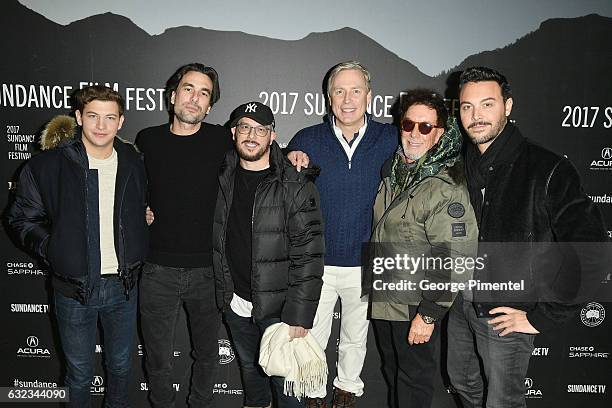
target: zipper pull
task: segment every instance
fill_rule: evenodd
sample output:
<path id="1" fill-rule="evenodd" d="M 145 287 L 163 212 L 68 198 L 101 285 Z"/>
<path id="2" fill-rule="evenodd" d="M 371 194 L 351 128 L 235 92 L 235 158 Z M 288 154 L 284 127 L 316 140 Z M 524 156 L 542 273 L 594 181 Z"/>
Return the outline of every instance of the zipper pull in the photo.
<path id="1" fill-rule="evenodd" d="M 348 167 L 350 171 L 351 168 L 351 160 L 348 161 Z"/>

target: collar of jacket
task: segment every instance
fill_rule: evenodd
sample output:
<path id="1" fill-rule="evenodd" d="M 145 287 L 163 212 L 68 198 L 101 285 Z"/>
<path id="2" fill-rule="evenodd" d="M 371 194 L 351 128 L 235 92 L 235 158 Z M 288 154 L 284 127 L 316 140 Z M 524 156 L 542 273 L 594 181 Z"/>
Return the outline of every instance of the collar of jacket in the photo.
<path id="1" fill-rule="evenodd" d="M 335 138 L 334 125 L 334 120 L 335 116 L 334 116 L 333 112 L 329 112 L 324 118 L 324 121 L 328 123 L 327 124 L 330 130 L 334 136 Z M 372 115 L 366 112 L 365 114 L 366 120 L 366 124 L 370 124 L 372 119 Z M 367 128 L 366 128 L 366 134 L 367 132 Z M 365 135 L 364 133 L 364 137 L 365 139 Z"/>

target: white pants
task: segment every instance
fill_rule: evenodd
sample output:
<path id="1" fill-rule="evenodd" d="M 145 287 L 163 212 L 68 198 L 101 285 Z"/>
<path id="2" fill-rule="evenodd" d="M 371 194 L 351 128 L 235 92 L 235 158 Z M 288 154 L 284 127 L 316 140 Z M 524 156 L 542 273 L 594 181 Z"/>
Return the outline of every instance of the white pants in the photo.
<path id="1" fill-rule="evenodd" d="M 333 382 L 335 387 L 353 393 L 357 396 L 362 396 L 364 384 L 360 377 L 366 354 L 367 337 L 369 322 L 367 318 L 368 302 L 361 299 L 361 267 L 339 267 L 325 265 L 324 270 L 322 291 L 311 333 L 323 349 L 327 348 L 332 326 L 334 308 L 339 296 L 341 299 L 342 309 L 339 348 L 338 352 L 337 375 Z M 326 397 L 326 384 L 316 392 L 308 397 Z"/>

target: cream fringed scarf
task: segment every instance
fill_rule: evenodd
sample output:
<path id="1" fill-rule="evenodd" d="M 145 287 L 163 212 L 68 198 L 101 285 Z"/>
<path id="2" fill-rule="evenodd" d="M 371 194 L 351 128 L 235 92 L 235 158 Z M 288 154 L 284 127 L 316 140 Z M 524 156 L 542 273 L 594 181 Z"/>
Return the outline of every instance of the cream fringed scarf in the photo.
<path id="1" fill-rule="evenodd" d="M 265 331 L 261 341 L 259 363 L 267 375 L 284 377 L 284 394 L 294 396 L 299 399 L 313 393 L 326 383 L 328 371 L 325 354 L 313 336 L 309 333 L 303 338 L 289 339 L 289 326 L 284 323 L 277 323 L 268 327 Z"/>

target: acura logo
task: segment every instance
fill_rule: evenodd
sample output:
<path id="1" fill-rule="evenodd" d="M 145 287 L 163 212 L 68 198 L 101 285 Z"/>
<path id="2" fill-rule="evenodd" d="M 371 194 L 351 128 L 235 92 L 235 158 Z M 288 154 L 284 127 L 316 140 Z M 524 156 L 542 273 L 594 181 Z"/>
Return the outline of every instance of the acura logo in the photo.
<path id="1" fill-rule="evenodd" d="M 37 337 L 35 336 L 28 336 L 26 342 L 28 346 L 28 347 L 33 348 L 37 347 L 39 343 L 39 341 Z"/>
<path id="2" fill-rule="evenodd" d="M 525 386 L 527 389 L 531 389 L 533 386 L 533 380 L 530 378 L 525 378 Z"/>
<path id="3" fill-rule="evenodd" d="M 102 386 L 103 384 L 103 380 L 102 376 L 97 375 L 95 376 L 94 377 L 92 383 L 93 386 L 98 387 Z"/>
<path id="4" fill-rule="evenodd" d="M 612 159 L 612 147 L 606 147 L 602 149 L 601 156 L 604 159 Z"/>

